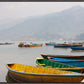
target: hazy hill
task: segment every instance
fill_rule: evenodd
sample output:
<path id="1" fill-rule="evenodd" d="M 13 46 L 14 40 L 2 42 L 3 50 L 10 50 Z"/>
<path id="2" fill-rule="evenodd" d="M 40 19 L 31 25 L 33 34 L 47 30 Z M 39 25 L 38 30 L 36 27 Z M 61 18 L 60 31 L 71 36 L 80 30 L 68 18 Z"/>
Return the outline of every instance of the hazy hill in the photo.
<path id="1" fill-rule="evenodd" d="M 22 18 L 16 19 L 12 18 L 9 18 L 5 19 L 0 19 L 0 32 L 2 30 L 11 28 L 18 23 L 20 23 L 24 21 L 24 19 Z"/>
<path id="2" fill-rule="evenodd" d="M 32 17 L 24 19 L 24 21 L 18 23 L 12 27 L 11 27 L 8 29 L 6 29 L 2 31 L 0 31 L 0 39 L 22 39 L 20 38 L 25 39 L 31 39 L 29 38 L 38 39 L 55 39 L 64 38 L 66 39 L 73 38 L 77 35 L 84 32 L 84 8 L 79 6 L 77 6 L 63 11 L 62 12 L 54 13 L 42 16 Z"/>
<path id="3" fill-rule="evenodd" d="M 75 40 L 84 40 L 84 33 L 82 33 L 78 35 L 75 37 Z"/>

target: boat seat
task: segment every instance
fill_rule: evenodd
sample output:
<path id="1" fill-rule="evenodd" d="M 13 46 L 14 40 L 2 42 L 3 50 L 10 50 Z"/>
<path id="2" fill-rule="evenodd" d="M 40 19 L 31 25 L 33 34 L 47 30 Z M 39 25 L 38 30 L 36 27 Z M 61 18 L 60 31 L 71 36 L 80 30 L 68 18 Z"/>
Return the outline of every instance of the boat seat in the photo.
<path id="1" fill-rule="evenodd" d="M 64 67 L 62 66 L 64 65 L 60 64 L 60 68 Z"/>
<path id="2" fill-rule="evenodd" d="M 66 66 L 66 68 L 69 68 L 69 66 Z"/>
<path id="3" fill-rule="evenodd" d="M 53 66 L 51 67 L 53 68 L 54 63 L 53 63 L 49 66 Z"/>
<path id="4" fill-rule="evenodd" d="M 46 65 L 44 64 L 38 64 L 41 65 Z"/>
<path id="5" fill-rule="evenodd" d="M 47 66 L 52 66 L 52 62 L 50 61 L 51 62 L 47 61 Z"/>
<path id="6" fill-rule="evenodd" d="M 61 64 L 59 64 L 58 66 L 60 69 Z"/>
<path id="7" fill-rule="evenodd" d="M 57 66 L 60 64 L 57 63 L 53 65 L 54 69 L 56 66 L 56 68 L 60 68 Z"/>
<path id="8" fill-rule="evenodd" d="M 51 62 L 50 64 L 52 67 L 53 63 L 53 62 Z"/>
<path id="9" fill-rule="evenodd" d="M 63 64 L 61 68 L 64 68 L 64 66 Z"/>
<path id="10" fill-rule="evenodd" d="M 64 68 L 68 68 L 65 64 L 64 67 Z"/>

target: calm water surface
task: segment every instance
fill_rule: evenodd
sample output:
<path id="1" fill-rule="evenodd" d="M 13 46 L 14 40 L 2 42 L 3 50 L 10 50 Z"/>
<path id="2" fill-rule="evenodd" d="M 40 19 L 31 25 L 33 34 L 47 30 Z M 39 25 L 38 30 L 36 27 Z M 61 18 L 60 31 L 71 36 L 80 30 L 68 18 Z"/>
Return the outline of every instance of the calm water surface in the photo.
<path id="1" fill-rule="evenodd" d="M 6 82 L 6 76 L 8 71 L 6 67 L 6 63 L 17 63 L 29 65 L 35 66 L 35 59 L 38 57 L 42 58 L 41 57 L 40 53 L 41 54 L 57 54 L 61 55 L 59 54 L 66 55 L 68 54 L 69 55 L 84 55 L 84 51 L 73 51 L 69 48 L 55 48 L 52 46 L 45 46 L 45 42 L 40 42 L 38 43 L 43 43 L 43 46 L 41 47 L 37 47 L 27 48 L 29 47 L 25 48 L 19 48 L 18 46 L 18 42 L 13 42 L 16 44 L 10 45 L 0 45 L 0 82 Z"/>

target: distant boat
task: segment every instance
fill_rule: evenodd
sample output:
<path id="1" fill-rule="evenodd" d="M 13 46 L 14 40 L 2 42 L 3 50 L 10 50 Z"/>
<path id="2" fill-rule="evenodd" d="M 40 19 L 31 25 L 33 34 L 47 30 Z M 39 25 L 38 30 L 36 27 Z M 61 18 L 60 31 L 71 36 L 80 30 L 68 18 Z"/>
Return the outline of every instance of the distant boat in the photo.
<path id="1" fill-rule="evenodd" d="M 20 47 L 42 47 L 42 44 L 27 44 L 21 43 L 17 46 Z"/>
<path id="2" fill-rule="evenodd" d="M 84 50 L 84 47 L 71 47 L 72 50 Z"/>
<path id="3" fill-rule="evenodd" d="M 69 71 L 56 70 L 48 68 L 38 67 L 25 65 L 13 63 L 9 63 L 8 65 L 7 63 L 7 67 L 9 72 L 10 79 L 11 78 L 17 81 L 17 82 L 24 83 L 28 83 L 26 82 L 31 83 L 57 83 L 55 82 L 59 83 L 57 82 L 62 83 L 66 83 L 64 82 L 68 83 L 72 82 L 70 83 L 74 82 L 72 83 L 77 82 L 75 83 L 80 82 L 84 79 L 84 75 L 83 74 Z"/>
<path id="4" fill-rule="evenodd" d="M 44 59 L 48 59 L 48 57 L 52 57 L 61 58 L 74 59 L 82 59 L 83 60 L 84 59 L 84 55 L 55 55 L 45 54 L 41 54 L 41 55 Z"/>
<path id="5" fill-rule="evenodd" d="M 55 62 L 59 62 L 63 63 L 74 66 L 80 67 L 84 67 L 84 60 L 80 60 L 70 59 L 59 58 L 53 57 L 48 57 L 48 59 Z"/>
<path id="6" fill-rule="evenodd" d="M 52 68 L 58 70 L 63 70 L 76 72 L 80 73 L 84 73 L 84 68 L 78 67 L 73 66 L 62 63 L 58 62 L 51 61 L 46 59 L 38 58 L 36 58 L 36 66 L 43 67 Z"/>
<path id="7" fill-rule="evenodd" d="M 0 45 L 11 45 L 15 43 L 11 43 L 5 42 L 7 43 L 0 43 Z"/>
<path id="8" fill-rule="evenodd" d="M 46 46 L 51 45 L 56 45 L 56 43 L 54 42 L 48 42 L 50 43 L 45 43 Z"/>
<path id="9" fill-rule="evenodd" d="M 73 44 L 69 44 L 63 43 L 65 44 L 58 44 L 54 45 L 54 48 L 58 48 L 56 47 L 63 48 L 74 47 L 82 46 L 82 44 L 75 44 L 71 43 Z"/>
<path id="10" fill-rule="evenodd" d="M 26 44 L 26 46 L 24 43 L 20 43 L 19 42 L 18 47 L 30 47 L 28 45 L 30 44 Z"/>
<path id="11" fill-rule="evenodd" d="M 42 44 L 31 44 L 29 45 L 27 46 L 29 47 L 42 47 Z"/>

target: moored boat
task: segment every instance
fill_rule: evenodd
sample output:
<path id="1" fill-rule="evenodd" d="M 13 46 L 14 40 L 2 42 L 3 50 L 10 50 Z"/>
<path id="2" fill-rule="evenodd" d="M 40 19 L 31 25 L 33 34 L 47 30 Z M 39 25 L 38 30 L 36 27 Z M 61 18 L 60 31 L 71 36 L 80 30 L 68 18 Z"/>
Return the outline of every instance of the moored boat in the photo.
<path id="1" fill-rule="evenodd" d="M 10 74 L 9 75 L 12 79 L 17 80 L 19 82 L 26 83 L 24 82 L 29 82 L 34 83 L 32 82 L 37 83 L 50 83 L 61 82 L 59 83 L 63 82 L 61 83 L 66 82 L 68 83 L 73 82 L 77 82 L 75 83 L 80 82 L 84 79 L 84 75 L 79 73 L 68 71 L 56 70 L 47 68 L 39 67 L 25 65 L 13 63 L 9 63 L 8 65 L 7 63 L 7 67 Z"/>
<path id="2" fill-rule="evenodd" d="M 36 66 L 42 67 L 53 68 L 59 70 L 74 71 L 72 72 L 84 73 L 84 68 L 78 67 L 73 66 L 62 63 L 58 62 L 54 62 L 49 60 L 40 58 L 36 58 Z"/>
<path id="3" fill-rule="evenodd" d="M 84 50 L 84 47 L 71 47 L 72 50 Z"/>
<path id="4" fill-rule="evenodd" d="M 61 58 L 74 59 L 82 59 L 83 60 L 84 59 L 84 55 L 57 55 L 45 54 L 41 54 L 41 55 L 44 59 L 48 59 L 48 57 L 52 57 Z"/>
<path id="5" fill-rule="evenodd" d="M 42 44 L 31 44 L 29 45 L 27 46 L 29 47 L 42 47 Z"/>
<path id="6" fill-rule="evenodd" d="M 21 43 L 17 46 L 20 47 L 42 47 L 42 44 L 27 44 Z"/>
<path id="7" fill-rule="evenodd" d="M 81 44 L 57 44 L 53 46 L 55 47 L 53 48 L 58 48 L 56 47 L 60 48 L 64 48 L 75 47 L 79 47 L 83 45 Z"/>
<path id="8" fill-rule="evenodd" d="M 51 45 L 49 46 L 56 45 L 56 43 L 54 42 L 48 42 L 50 43 L 45 43 L 46 46 Z"/>
<path id="9" fill-rule="evenodd" d="M 55 62 L 59 62 L 63 63 L 74 66 L 74 65 L 78 67 L 84 67 L 84 60 L 80 60 L 70 59 L 59 58 L 53 57 L 48 57 L 48 59 Z"/>
<path id="10" fill-rule="evenodd" d="M 18 43 L 18 47 L 29 47 L 29 44 L 20 43 L 19 45 Z"/>
<path id="11" fill-rule="evenodd" d="M 15 43 L 10 43 L 6 42 L 4 43 L 0 43 L 0 45 L 11 45 Z"/>

